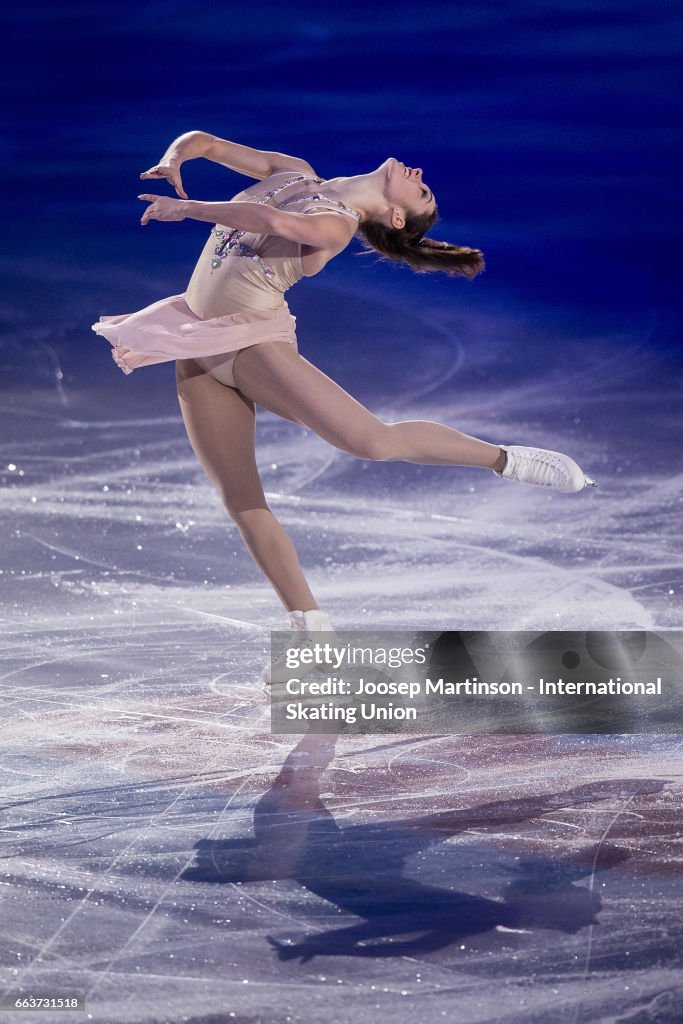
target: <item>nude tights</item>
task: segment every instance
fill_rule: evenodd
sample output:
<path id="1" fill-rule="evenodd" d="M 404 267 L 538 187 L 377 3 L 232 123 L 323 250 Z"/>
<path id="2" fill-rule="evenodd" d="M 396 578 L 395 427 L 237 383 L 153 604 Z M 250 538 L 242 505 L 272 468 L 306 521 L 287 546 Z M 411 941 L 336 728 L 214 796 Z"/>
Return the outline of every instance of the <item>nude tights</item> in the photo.
<path id="1" fill-rule="evenodd" d="M 249 551 L 276 591 L 287 610 L 317 608 L 317 604 L 303 574 L 295 547 L 267 505 L 255 458 L 255 404 L 311 430 L 337 448 L 361 459 L 410 462 L 422 464 L 499 468 L 502 453 L 499 447 L 436 422 L 417 420 L 385 423 L 297 352 L 293 345 L 270 341 L 240 351 L 233 362 L 233 375 L 238 388 L 227 387 L 210 376 L 191 358 L 175 362 L 179 401 L 190 444 L 237 526 Z"/>

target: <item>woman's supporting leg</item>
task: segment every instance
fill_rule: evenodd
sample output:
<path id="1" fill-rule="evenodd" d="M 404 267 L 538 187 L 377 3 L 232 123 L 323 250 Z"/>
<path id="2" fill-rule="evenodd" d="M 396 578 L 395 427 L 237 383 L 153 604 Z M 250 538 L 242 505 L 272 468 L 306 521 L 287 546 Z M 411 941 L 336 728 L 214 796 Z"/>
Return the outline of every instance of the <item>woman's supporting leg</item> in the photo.
<path id="1" fill-rule="evenodd" d="M 278 341 L 253 346 L 238 353 L 233 364 L 234 379 L 245 396 L 272 412 L 306 426 L 334 446 L 362 459 L 394 461 L 399 460 L 423 464 L 478 467 L 501 470 L 505 464 L 505 453 L 497 446 L 470 436 L 450 427 L 435 422 L 418 420 L 386 423 L 374 415 L 330 378 L 299 354 L 292 346 Z"/>
<path id="2" fill-rule="evenodd" d="M 235 522 L 245 543 L 258 565 L 273 585 L 287 610 L 306 610 L 318 608 L 316 602 L 305 580 L 294 545 L 267 505 L 256 463 L 254 449 L 255 413 L 253 402 L 235 389 L 223 385 L 202 370 L 194 360 L 186 359 L 176 361 L 176 374 L 180 407 L 190 442 L 200 462 L 218 490 L 228 512 Z"/>

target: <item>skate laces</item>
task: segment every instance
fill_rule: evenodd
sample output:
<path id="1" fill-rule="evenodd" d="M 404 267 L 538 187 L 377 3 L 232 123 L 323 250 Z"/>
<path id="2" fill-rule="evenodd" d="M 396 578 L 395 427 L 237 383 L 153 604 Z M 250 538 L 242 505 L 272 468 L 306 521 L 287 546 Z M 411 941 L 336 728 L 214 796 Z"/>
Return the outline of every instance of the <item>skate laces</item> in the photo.
<path id="1" fill-rule="evenodd" d="M 570 482 L 570 475 L 564 462 L 554 452 L 542 449 L 535 452 L 513 452 L 513 459 L 512 474 L 518 478 L 533 479 L 537 484 L 551 486 L 558 480 L 563 483 Z"/>

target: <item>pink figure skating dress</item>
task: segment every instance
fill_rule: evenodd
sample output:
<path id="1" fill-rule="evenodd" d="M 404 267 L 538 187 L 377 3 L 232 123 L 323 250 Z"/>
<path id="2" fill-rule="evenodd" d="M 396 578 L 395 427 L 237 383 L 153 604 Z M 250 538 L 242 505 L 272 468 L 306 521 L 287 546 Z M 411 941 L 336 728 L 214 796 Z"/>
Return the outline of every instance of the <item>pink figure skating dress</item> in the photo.
<path id="1" fill-rule="evenodd" d="M 231 361 L 239 350 L 262 342 L 279 341 L 296 345 L 295 320 L 284 298 L 284 292 L 304 276 L 301 257 L 301 244 L 273 235 L 259 234 L 216 224 L 209 236 L 185 292 L 161 299 L 134 313 L 101 317 L 91 329 L 111 342 L 114 361 L 127 374 L 139 367 L 182 358 L 195 358 L 206 370 L 223 383 L 235 387 Z M 334 196 L 331 186 L 324 195 L 312 189 L 324 179 L 282 170 L 236 194 L 232 200 L 266 203 L 297 213 L 334 212 L 360 220 L 360 215 Z M 282 198 L 275 204 L 272 199 L 281 194 Z"/>

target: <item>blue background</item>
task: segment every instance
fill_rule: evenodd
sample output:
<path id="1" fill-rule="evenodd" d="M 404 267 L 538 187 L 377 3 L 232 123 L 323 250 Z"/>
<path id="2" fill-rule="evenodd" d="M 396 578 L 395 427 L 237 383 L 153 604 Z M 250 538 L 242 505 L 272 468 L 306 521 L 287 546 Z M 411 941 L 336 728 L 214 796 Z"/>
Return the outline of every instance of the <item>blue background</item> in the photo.
<path id="1" fill-rule="evenodd" d="M 338 629 L 581 631 L 681 630 L 680 315 L 680 7 L 660 2 L 577 3 L 325 4 L 68 3 L 17 6 L 4 15 L 3 230 L 0 372 L 3 624 L 8 634 L 3 682 L 8 805 L 0 843 L 7 880 L 4 985 L 86 989 L 95 1020 L 207 1019 L 229 1006 L 241 1020 L 416 1022 L 460 1018 L 499 1022 L 574 1020 L 682 1020 L 673 978 L 682 941 L 672 792 L 653 795 L 679 771 L 681 742 L 674 736 L 579 736 L 402 738 L 319 749 L 287 786 L 269 783 L 291 749 L 267 731 L 268 710 L 259 680 L 270 628 L 285 625 L 277 596 L 258 572 L 186 439 L 169 363 L 122 375 L 89 324 L 184 290 L 209 226 L 192 222 L 140 225 L 140 177 L 177 134 L 193 129 L 307 158 L 324 177 L 370 170 L 390 155 L 422 168 L 440 203 L 435 237 L 484 249 L 487 272 L 471 282 L 387 266 L 351 248 L 289 294 L 301 351 L 386 419 L 433 418 L 498 443 L 539 445 L 571 454 L 601 485 L 574 496 L 514 485 L 478 469 L 358 461 L 291 423 L 258 411 L 257 457 L 268 500 L 297 547 L 315 595 Z M 353 920 L 300 883 L 210 886 L 182 878 L 183 870 L 246 839 L 263 793 L 280 831 L 283 805 L 303 832 L 312 808 L 348 827 L 346 867 L 331 867 L 339 846 L 316 845 L 310 871 L 367 886 L 368 853 L 385 868 L 404 856 L 394 823 L 458 808 L 468 832 L 390 877 L 396 909 L 421 931 L 435 924 L 410 878 L 441 887 L 435 917 L 465 894 L 442 936 L 449 946 L 407 956 L 281 964 L 268 941 L 323 934 Z M 533 903 L 527 872 L 558 890 L 560 903 L 523 934 L 467 935 L 469 919 L 511 886 Z M 190 196 L 228 199 L 248 182 L 224 168 L 197 160 L 182 169 Z M 596 802 L 575 807 L 567 788 L 590 782 Z M 494 800 L 504 820 L 487 832 L 480 813 Z M 534 798 L 560 791 L 544 821 Z M 602 929 L 588 924 L 599 894 Z M 596 877 L 599 850 L 610 868 Z M 562 933 L 568 910 L 576 930 Z"/>
<path id="2" fill-rule="evenodd" d="M 441 221 L 431 234 L 484 249 L 488 271 L 472 284 L 373 265 L 371 287 L 412 295 L 416 303 L 451 301 L 454 309 L 523 309 L 540 318 L 561 309 L 575 326 L 623 335 L 630 323 L 666 356 L 665 378 L 669 375 L 678 333 L 681 209 L 676 179 L 680 160 L 680 8 L 672 3 L 614 3 L 319 4 L 311 7 L 274 4 L 110 3 L 17 7 L 5 17 L 8 54 L 4 69 L 14 102 L 4 110 L 2 219 L 7 237 L 2 362 L 5 385 L 50 384 L 57 363 L 67 377 L 103 371 L 109 348 L 88 330 L 100 313 L 127 312 L 184 287 L 206 234 L 205 224 L 139 226 L 138 174 L 159 159 L 172 137 L 198 128 L 242 143 L 306 157 L 324 177 L 368 171 L 391 154 L 422 170 L 438 198 Z M 310 353 L 325 361 L 325 344 L 318 338 L 324 282 L 359 282 L 364 263 L 346 255 L 322 274 L 308 294 L 292 293 L 293 309 L 311 317 Z M 186 185 L 194 198 L 217 199 L 233 196 L 247 181 L 213 164 L 197 161 L 184 167 Z M 375 352 L 391 348 L 393 328 L 372 332 Z M 535 365 L 539 354 L 517 348 L 518 365 Z M 334 345 L 354 349 L 349 336 Z"/>

